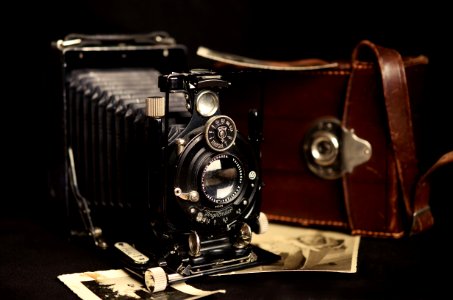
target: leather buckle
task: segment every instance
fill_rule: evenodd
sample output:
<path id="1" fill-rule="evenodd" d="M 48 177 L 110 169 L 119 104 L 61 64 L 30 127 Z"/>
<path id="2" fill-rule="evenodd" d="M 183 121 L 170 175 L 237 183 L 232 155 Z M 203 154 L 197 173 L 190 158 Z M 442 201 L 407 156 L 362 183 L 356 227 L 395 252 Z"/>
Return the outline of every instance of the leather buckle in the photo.
<path id="1" fill-rule="evenodd" d="M 410 234 L 411 235 L 417 234 L 427 228 L 431 227 L 433 223 L 433 220 L 430 206 L 426 206 L 414 212 L 412 216 L 412 224 Z"/>

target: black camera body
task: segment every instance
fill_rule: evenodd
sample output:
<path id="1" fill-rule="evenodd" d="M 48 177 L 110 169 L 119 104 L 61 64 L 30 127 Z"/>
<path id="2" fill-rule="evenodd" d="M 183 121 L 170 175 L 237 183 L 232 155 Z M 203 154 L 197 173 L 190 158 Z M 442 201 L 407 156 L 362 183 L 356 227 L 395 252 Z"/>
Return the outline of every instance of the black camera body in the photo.
<path id="1" fill-rule="evenodd" d="M 168 282 L 257 264 L 270 258 L 268 253 L 251 245 L 252 232 L 261 233 L 267 229 L 267 219 L 260 211 L 262 186 L 260 164 L 261 121 L 258 111 L 252 109 L 249 114 L 249 137 L 243 136 L 238 130 L 233 119 L 221 113 L 221 95 L 231 84 L 224 76 L 208 70 L 185 70 L 184 47 L 178 46 L 167 36 L 153 34 L 146 36 L 72 36 L 57 43 L 62 60 L 63 74 L 62 149 L 62 189 L 68 208 L 72 234 L 90 236 L 98 247 L 115 250 L 124 261 L 127 269 L 145 278 L 146 286 L 154 291 L 162 290 Z M 141 67 L 139 57 L 145 63 Z"/>

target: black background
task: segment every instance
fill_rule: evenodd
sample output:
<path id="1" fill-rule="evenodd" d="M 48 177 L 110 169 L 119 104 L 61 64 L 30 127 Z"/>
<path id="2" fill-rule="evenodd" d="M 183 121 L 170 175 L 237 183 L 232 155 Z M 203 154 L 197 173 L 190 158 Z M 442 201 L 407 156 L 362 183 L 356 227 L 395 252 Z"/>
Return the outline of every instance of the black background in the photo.
<path id="1" fill-rule="evenodd" d="M 73 296 L 56 282 L 55 276 L 67 272 L 77 272 L 91 267 L 98 269 L 107 267 L 101 260 L 82 249 L 73 247 L 49 233 L 49 222 L 41 222 L 54 219 L 46 205 L 47 189 L 46 158 L 49 131 L 47 98 L 49 79 L 47 74 L 50 43 L 70 33 L 129 33 L 165 30 L 189 48 L 189 63 L 192 68 L 208 63 L 195 55 L 197 47 L 202 45 L 210 48 L 257 58 L 287 60 L 314 57 L 329 59 L 349 59 L 352 49 L 361 39 L 368 39 L 378 44 L 397 49 L 404 55 L 424 54 L 430 58 L 429 96 L 426 103 L 426 114 L 423 134 L 428 142 L 427 161 L 432 162 L 442 153 L 453 148 L 451 93 L 452 75 L 451 48 L 445 44 L 450 41 L 452 24 L 448 9 L 431 2 L 397 6 L 391 2 L 358 2 L 353 4 L 340 1 L 336 3 L 301 1 L 256 1 L 234 0 L 227 1 L 177 0 L 109 0 L 95 1 L 81 0 L 53 4 L 36 1 L 32 3 L 18 2 L 11 8 L 2 8 L 3 14 L 12 17 L 7 22 L 3 21 L 2 52 L 2 64 L 3 77 L 1 103 L 2 187 L 0 199 L 0 232 L 3 240 L 0 261 L 0 290 L 6 291 L 7 297 L 38 298 Z M 227 280 L 232 298 L 248 294 L 234 289 L 247 290 L 250 286 L 250 298 L 273 298 L 279 295 L 271 291 L 275 288 L 286 289 L 288 298 L 299 298 L 304 295 L 313 298 L 386 298 L 410 296 L 429 299 L 432 294 L 446 289 L 438 272 L 444 266 L 448 273 L 452 263 L 444 264 L 444 257 L 452 254 L 442 241 L 450 235 L 452 205 L 451 178 L 445 176 L 439 179 L 432 203 L 437 222 L 433 233 L 403 241 L 388 241 L 365 239 L 359 261 L 359 273 L 348 277 L 341 275 L 304 275 L 276 277 L 269 276 Z M 19 283 L 23 276 L 38 270 L 35 282 Z M 209 279 L 216 288 L 222 288 L 224 283 Z M 62 225 L 50 223 L 52 229 Z"/>
<path id="2" fill-rule="evenodd" d="M 162 30 L 169 32 L 180 43 L 189 47 L 189 67 L 205 66 L 207 61 L 195 55 L 197 47 L 201 45 L 214 49 L 257 58 L 288 60 L 312 57 L 328 59 L 349 59 L 352 49 L 363 38 L 384 46 L 396 48 L 404 55 L 426 54 L 430 60 L 430 96 L 427 100 L 424 134 L 429 137 L 430 148 L 428 162 L 432 161 L 447 149 L 452 148 L 450 110 L 446 109 L 451 101 L 451 66 L 450 51 L 446 43 L 450 37 L 451 21 L 446 8 L 430 3 L 419 5 L 397 5 L 389 2 L 377 2 L 349 4 L 342 1 L 334 4 L 304 1 L 282 1 L 266 3 L 262 1 L 250 1 L 156 0 L 152 1 L 136 0 L 93 1 L 81 0 L 76 2 L 65 1 L 57 5 L 43 2 L 16 3 L 16 9 L 5 9 L 5 14 L 11 14 L 13 22 L 4 23 L 3 50 L 3 73 L 7 83 L 3 85 L 2 117 L 3 173 L 4 194 L 12 194 L 15 200 L 4 198 L 2 212 L 25 214 L 35 214 L 41 207 L 41 200 L 46 196 L 46 156 L 49 127 L 47 102 L 49 78 L 47 73 L 50 43 L 70 33 L 132 33 Z"/>

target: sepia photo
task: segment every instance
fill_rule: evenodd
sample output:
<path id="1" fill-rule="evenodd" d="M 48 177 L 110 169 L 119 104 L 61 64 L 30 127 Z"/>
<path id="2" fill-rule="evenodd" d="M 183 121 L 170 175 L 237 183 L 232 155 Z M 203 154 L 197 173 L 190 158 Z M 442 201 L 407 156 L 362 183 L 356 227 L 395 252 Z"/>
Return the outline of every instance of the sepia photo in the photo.
<path id="1" fill-rule="evenodd" d="M 253 241 L 256 245 L 275 254 L 280 255 L 281 259 L 274 264 L 254 267 L 230 273 L 231 274 L 279 271 L 319 271 L 332 272 L 355 273 L 357 270 L 357 259 L 360 240 L 360 236 L 353 236 L 342 233 L 304 228 L 277 224 L 269 224 L 269 229 L 266 234 L 254 236 Z"/>
<path id="2" fill-rule="evenodd" d="M 190 299 L 197 299 L 217 293 L 225 293 L 225 290 L 207 291 L 201 290 L 182 282 L 171 285 L 171 287 L 162 292 L 152 293 L 146 289 L 142 283 L 133 278 L 126 272 L 122 270 L 106 270 L 104 271 L 87 272 L 61 275 L 57 277 L 82 300 L 119 299 L 171 299 L 175 300 Z"/>

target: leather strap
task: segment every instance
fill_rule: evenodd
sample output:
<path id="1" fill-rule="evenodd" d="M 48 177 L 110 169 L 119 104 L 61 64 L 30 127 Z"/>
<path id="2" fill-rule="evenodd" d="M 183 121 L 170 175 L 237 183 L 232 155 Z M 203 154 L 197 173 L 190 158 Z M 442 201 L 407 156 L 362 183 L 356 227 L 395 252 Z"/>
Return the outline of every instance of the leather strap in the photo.
<path id="1" fill-rule="evenodd" d="M 406 213 L 409 218 L 412 218 L 414 209 L 411 199 L 413 199 L 416 180 L 419 173 L 416 155 L 409 97 L 403 60 L 398 52 L 394 50 L 378 46 L 366 40 L 359 43 L 354 50 L 352 57 L 352 70 L 345 102 L 345 107 L 343 115 L 343 122 L 347 127 L 348 116 L 350 105 L 350 96 L 356 86 L 354 83 L 355 74 L 360 65 L 359 56 L 367 52 L 373 53 L 373 60 L 377 61 L 382 81 L 382 87 L 393 152 L 393 156 L 396 166 L 397 175 Z M 430 209 L 428 205 L 428 199 L 425 199 L 416 205 L 423 212 L 424 218 L 417 222 L 421 230 L 432 223 L 432 217 Z M 347 176 L 344 176 L 343 184 L 345 188 L 345 200 L 348 201 L 348 183 Z"/>
<path id="2" fill-rule="evenodd" d="M 418 182 L 416 188 L 415 194 L 412 224 L 410 234 L 416 234 L 432 226 L 433 224 L 433 218 L 428 205 L 429 198 L 430 192 L 430 180 L 434 171 L 438 170 L 439 168 L 451 163 L 453 163 L 453 151 L 452 151 L 445 154 L 423 175 Z"/>

